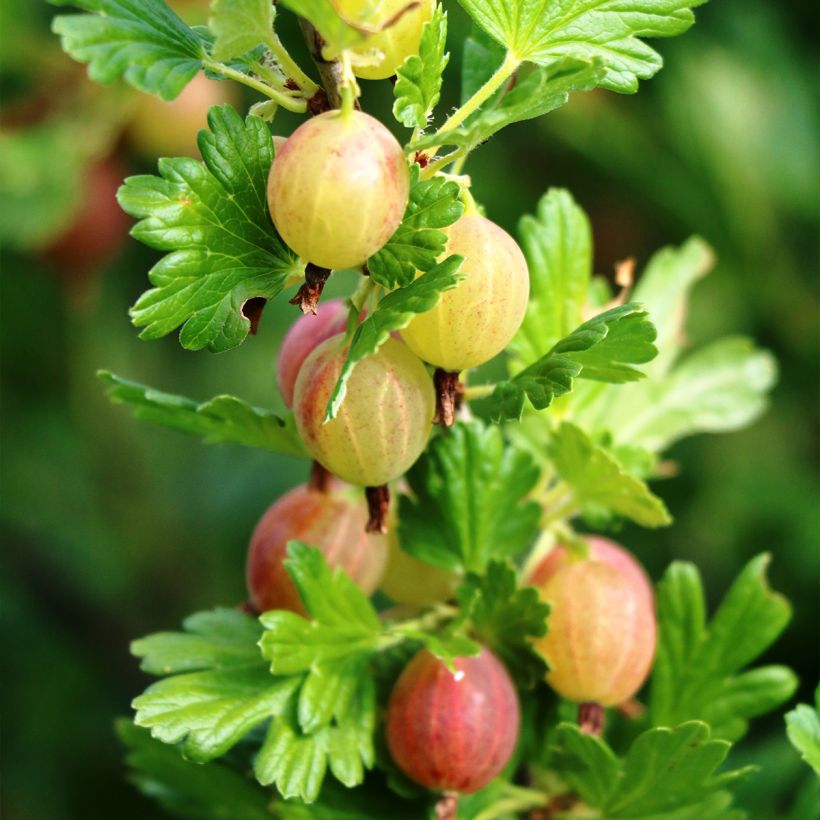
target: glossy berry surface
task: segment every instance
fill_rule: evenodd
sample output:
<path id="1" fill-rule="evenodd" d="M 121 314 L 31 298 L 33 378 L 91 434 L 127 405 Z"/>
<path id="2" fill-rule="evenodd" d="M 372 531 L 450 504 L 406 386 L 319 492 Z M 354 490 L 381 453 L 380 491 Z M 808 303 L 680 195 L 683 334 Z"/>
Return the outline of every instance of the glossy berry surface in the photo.
<path id="1" fill-rule="evenodd" d="M 387 557 L 387 546 L 384 536 L 364 533 L 368 510 L 360 492 L 336 483 L 325 493 L 303 485 L 293 489 L 269 507 L 256 526 L 250 542 L 247 565 L 246 578 L 252 605 L 259 611 L 282 609 L 305 614 L 299 595 L 284 566 L 288 541 L 298 540 L 321 550 L 331 568 L 340 567 L 369 595 L 374 591 L 382 577 Z"/>
<path id="2" fill-rule="evenodd" d="M 328 111 L 305 122 L 291 135 L 276 155 L 268 181 L 268 203 L 272 219 L 283 240 L 305 260 L 321 267 L 335 269 L 358 266 L 385 244 L 401 222 L 407 204 L 409 189 L 409 172 L 401 147 L 393 135 L 377 120 L 362 112 Z"/>
<path id="3" fill-rule="evenodd" d="M 457 253 L 465 258 L 460 271 L 465 278 L 454 288 L 443 293 L 439 304 L 428 312 L 416 316 L 401 333 L 405 342 L 420 358 L 446 371 L 457 372 L 484 363 L 502 351 L 516 333 L 525 315 L 529 292 L 529 279 L 526 261 L 518 245 L 508 233 L 484 217 L 477 214 L 467 214 L 445 230 L 449 238 L 444 256 Z"/>
<path id="4" fill-rule="evenodd" d="M 631 553 L 611 540 L 598 536 L 584 536 L 589 548 L 588 559 L 606 564 L 623 573 L 632 581 L 634 591 L 643 593 L 650 602 L 654 602 L 654 593 L 651 581 L 642 566 Z M 560 569 L 575 562 L 570 552 L 558 544 L 547 555 L 529 576 L 528 583 L 541 588 Z"/>
<path id="5" fill-rule="evenodd" d="M 396 22 L 368 38 L 363 45 L 352 50 L 356 53 L 372 57 L 371 51 L 377 49 L 381 54 L 372 65 L 354 65 L 354 73 L 359 78 L 373 80 L 385 79 L 395 74 L 397 69 L 407 57 L 418 52 L 424 25 L 432 16 L 436 0 L 422 0 L 398 17 Z M 367 25 L 372 28 L 383 27 L 410 5 L 409 0 L 384 0 L 380 3 L 377 15 L 363 14 L 374 4 L 369 0 L 340 0 L 337 6 L 340 13 L 349 20 Z"/>
<path id="6" fill-rule="evenodd" d="M 424 449 L 431 432 L 435 401 L 432 381 L 424 366 L 404 344 L 389 338 L 377 352 L 356 364 L 347 385 L 347 394 L 335 418 L 325 424 L 324 419 L 328 400 L 335 385 L 347 352 L 344 333 L 327 340 L 313 351 L 302 366 L 295 385 L 294 410 L 298 430 L 310 454 L 330 472 L 346 481 L 363 486 L 379 486 L 400 476 L 414 463 Z"/>
<path id="7" fill-rule="evenodd" d="M 643 588 L 625 573 L 599 561 L 586 560 L 568 564 L 555 572 L 539 590 L 543 599 L 551 605 L 547 635 L 533 642 L 550 666 L 547 681 L 554 690 L 564 697 L 577 702 L 592 702 L 607 706 L 617 705 L 631 698 L 643 684 L 651 667 L 656 645 L 656 623 L 654 609 Z"/>
<path id="8" fill-rule="evenodd" d="M 325 302 L 321 302 L 316 315 L 308 313 L 295 320 L 285 336 L 280 347 L 277 359 L 277 374 L 279 386 L 286 406 L 291 407 L 293 403 L 294 386 L 300 369 L 308 355 L 320 344 L 327 339 L 344 331 L 346 326 L 348 312 L 342 299 L 338 299 Z"/>
<path id="9" fill-rule="evenodd" d="M 399 543 L 395 525 L 391 525 L 386 536 L 389 549 L 387 567 L 379 588 L 397 603 L 415 606 L 424 606 L 445 601 L 452 596 L 460 578 L 457 574 L 419 560 L 403 550 Z"/>
<path id="10" fill-rule="evenodd" d="M 467 794 L 481 789 L 498 775 L 510 759 L 518 738 L 520 714 L 516 691 L 506 668 L 486 647 L 478 656 L 454 659 L 455 673 L 443 662 L 425 649 L 418 653 L 403 670 L 392 691 L 387 714 L 387 741 L 392 757 L 401 769 L 415 781 L 432 790 L 451 790 Z"/>

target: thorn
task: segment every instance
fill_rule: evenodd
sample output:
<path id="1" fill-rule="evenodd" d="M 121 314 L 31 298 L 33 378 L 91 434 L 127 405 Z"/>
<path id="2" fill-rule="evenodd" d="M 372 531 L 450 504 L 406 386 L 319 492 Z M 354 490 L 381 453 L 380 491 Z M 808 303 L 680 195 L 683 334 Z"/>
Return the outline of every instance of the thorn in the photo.
<path id="1" fill-rule="evenodd" d="M 369 487 L 365 488 L 365 492 L 367 500 L 369 513 L 369 519 L 365 528 L 366 532 L 387 534 L 387 518 L 389 509 L 390 497 L 390 492 L 387 484 L 374 487 Z"/>

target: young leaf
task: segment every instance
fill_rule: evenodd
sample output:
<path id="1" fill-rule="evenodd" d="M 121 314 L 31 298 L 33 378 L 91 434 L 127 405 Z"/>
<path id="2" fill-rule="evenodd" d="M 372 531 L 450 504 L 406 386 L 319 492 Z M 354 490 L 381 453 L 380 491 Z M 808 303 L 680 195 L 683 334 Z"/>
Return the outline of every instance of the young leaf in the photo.
<path id="1" fill-rule="evenodd" d="M 653 342 L 656 332 L 643 306 L 635 304 L 628 304 L 613 308 L 587 321 L 565 338 L 553 345 L 549 352 L 512 378 L 497 385 L 491 397 L 491 411 L 493 420 L 520 420 L 527 397 L 537 410 L 548 408 L 554 398 L 570 392 L 575 377 L 614 383 L 621 383 L 641 379 L 644 374 L 631 365 L 650 361 L 656 352 Z"/>
<path id="2" fill-rule="evenodd" d="M 472 633 L 483 644 L 487 646 L 504 661 L 520 686 L 528 689 L 545 678 L 547 668 L 542 656 L 535 652 L 529 639 L 546 635 L 549 606 L 540 600 L 537 590 L 531 587 L 517 588 L 515 571 L 507 564 L 492 560 L 483 575 L 469 573 L 456 593 L 463 615 L 472 623 Z"/>
<path id="3" fill-rule="evenodd" d="M 510 124 L 539 117 L 565 104 L 571 92 L 591 90 L 597 86 L 604 72 L 601 63 L 567 56 L 546 66 L 537 66 L 519 69 L 519 76 L 514 87 L 504 95 L 496 106 L 487 106 L 463 126 L 428 135 L 412 143 L 412 149 L 422 149 L 442 145 L 452 145 L 471 150 Z"/>
<path id="4" fill-rule="evenodd" d="M 606 69 L 598 84 L 602 87 L 624 93 L 632 93 L 637 90 L 638 80 L 652 77 L 663 66 L 660 55 L 639 38 L 672 36 L 685 32 L 694 22 L 693 8 L 706 0 L 629 0 L 625 3 L 608 0 L 536 0 L 524 3 L 519 0 L 458 0 L 475 22 L 519 60 L 548 65 L 561 57 L 598 58 Z"/>
<path id="5" fill-rule="evenodd" d="M 411 168 L 411 188 L 409 201 L 402 222 L 387 244 L 368 260 L 368 268 L 374 281 L 388 289 L 409 285 L 414 279 L 418 271 L 429 271 L 445 249 L 447 237 L 440 229 L 451 225 L 461 217 L 464 207 L 460 199 L 460 185 L 441 176 L 419 181 L 419 166 L 414 164 Z"/>
<path id="6" fill-rule="evenodd" d="M 149 687 L 144 694 L 134 700 L 135 724 L 151 729 L 152 736 L 166 743 L 182 743 L 184 755 L 198 762 L 205 762 L 223 754 L 253 728 L 284 709 L 299 684 L 299 678 L 272 678 L 257 645 L 262 628 L 253 618 L 236 611 L 223 609 L 197 614 L 185 620 L 183 633 L 159 633 L 132 643 L 131 652 L 142 659 L 143 671 L 168 676 Z"/>
<path id="7" fill-rule="evenodd" d="M 785 715 L 788 737 L 794 747 L 800 752 L 802 758 L 820 775 L 820 686 L 815 692 L 815 704 L 814 708 L 806 704 L 800 704 L 794 709 Z"/>
<path id="8" fill-rule="evenodd" d="M 381 300 L 376 310 L 359 325 L 354 334 L 338 379 L 328 401 L 325 419 L 329 420 L 335 417 L 346 394 L 347 382 L 357 363 L 377 351 L 393 331 L 403 328 L 418 314 L 430 310 L 437 305 L 443 292 L 456 286 L 462 277 L 458 273 L 464 257 L 452 255 L 407 285 L 390 293 Z"/>
<path id="9" fill-rule="evenodd" d="M 712 739 L 708 725 L 693 720 L 674 729 L 658 728 L 644 732 L 633 743 L 624 759 L 618 759 L 603 739 L 584 733 L 574 724 L 563 723 L 557 727 L 554 738 L 553 766 L 585 803 L 612 820 L 626 819 L 679 820 L 692 817 L 716 819 L 743 817 L 727 810 L 731 800 L 721 789 L 727 784 L 744 776 L 748 771 L 740 769 L 716 775 L 730 748 L 729 742 Z"/>
<path id="10" fill-rule="evenodd" d="M 155 94 L 166 100 L 174 99 L 199 70 L 206 55 L 203 42 L 162 0 L 49 0 L 56 5 L 73 5 L 90 13 L 54 17 L 52 31 L 61 36 L 62 48 L 77 61 L 88 64 L 89 77 L 101 83 L 107 84 L 121 78 L 139 90 Z"/>
<path id="11" fill-rule="evenodd" d="M 769 666 L 741 672 L 772 643 L 790 620 L 790 607 L 784 598 L 769 589 L 764 575 L 770 556 L 763 554 L 749 562 L 735 581 L 710 623 L 706 624 L 703 587 L 697 570 L 692 564 L 677 562 L 672 564 L 658 587 L 659 643 L 652 678 L 650 712 L 653 724 L 670 726 L 695 717 L 709 722 L 716 737 L 737 740 L 745 734 L 749 719 L 772 710 L 790 698 L 796 687 L 796 677 L 787 667 Z"/>
<path id="12" fill-rule="evenodd" d="M 417 558 L 448 569 L 471 571 L 482 574 L 491 559 L 510 556 L 525 548 L 533 538 L 540 511 L 537 504 L 523 500 L 538 480 L 539 472 L 527 453 L 505 444 L 500 429 L 473 421 L 457 424 L 445 434 L 434 439 L 424 454 L 406 476 L 414 497 L 402 496 L 400 500 L 399 530 L 402 547 Z"/>
<path id="13" fill-rule="evenodd" d="M 295 255 L 282 243 L 268 216 L 266 193 L 268 171 L 273 159 L 272 141 L 267 125 L 255 116 L 243 121 L 234 109 L 226 105 L 211 108 L 208 117 L 210 131 L 200 132 L 199 143 L 205 163 L 183 158 L 159 160 L 160 177 L 142 176 L 128 178 L 117 197 L 124 210 L 140 219 L 131 234 L 151 247 L 169 253 L 148 273 L 154 288 L 143 294 L 131 310 L 132 321 L 143 330 L 140 337 L 156 340 L 181 325 L 180 344 L 192 351 L 206 347 L 215 352 L 235 347 L 245 339 L 252 325 L 241 309 L 250 298 L 273 298 L 281 291 L 289 274 L 299 274 Z"/>
<path id="14" fill-rule="evenodd" d="M 598 507 L 629 518 L 644 527 L 658 527 L 670 524 L 672 519 L 662 500 L 653 494 L 645 483 L 627 472 L 604 447 L 595 444 L 583 430 L 568 422 L 563 422 L 553 436 L 550 451 L 556 471 L 571 488 L 575 501 L 582 506 Z"/>
<path id="15" fill-rule="evenodd" d="M 198 764 L 185 760 L 177 749 L 152 739 L 149 732 L 133 725 L 129 720 L 121 719 L 116 722 L 117 734 L 127 750 L 126 761 L 129 768 L 129 778 L 143 794 L 156 800 L 172 814 L 192 820 L 223 820 L 229 816 L 233 820 L 271 820 L 270 794 L 256 783 L 232 768 L 216 763 Z"/>
<path id="16" fill-rule="evenodd" d="M 215 38 L 213 49 L 214 58 L 223 62 L 243 55 L 260 45 L 271 40 L 275 11 L 275 5 L 269 0 L 212 0 L 209 27 Z"/>
<path id="17" fill-rule="evenodd" d="M 397 70 L 397 78 L 394 87 L 394 97 L 393 114 L 398 121 L 407 127 L 421 129 L 425 127 L 432 112 L 439 100 L 443 73 L 449 61 L 449 54 L 445 54 L 447 30 L 447 16 L 439 4 L 430 20 L 425 23 L 419 47 L 419 53 L 409 56 Z"/>
<path id="18" fill-rule="evenodd" d="M 130 405 L 136 418 L 165 426 L 186 433 L 203 437 L 207 443 L 230 443 L 260 448 L 297 456 L 307 456 L 306 451 L 296 429 L 292 412 L 281 418 L 265 410 L 254 407 L 235 397 L 227 395 L 218 396 L 206 402 L 198 403 L 184 397 L 165 393 L 125 379 L 106 371 L 98 371 L 99 377 L 111 386 L 106 393 L 113 402 Z"/>
<path id="19" fill-rule="evenodd" d="M 532 364 L 549 351 L 553 345 L 580 325 L 592 270 L 592 239 L 589 219 L 567 190 L 551 189 L 540 199 L 536 216 L 524 216 L 519 223 L 519 234 L 523 251 L 527 259 L 530 277 L 530 296 L 524 321 L 509 348 L 514 357 L 525 366 Z"/>
<path id="20" fill-rule="evenodd" d="M 751 340 L 740 337 L 725 337 L 687 356 L 663 378 L 640 385 L 641 400 L 628 394 L 622 397 L 634 409 L 631 415 L 623 414 L 623 423 L 612 432 L 618 440 L 659 453 L 681 438 L 703 432 L 727 432 L 743 428 L 761 416 L 768 405 L 767 394 L 776 381 L 777 365 L 772 353 L 755 347 Z"/>

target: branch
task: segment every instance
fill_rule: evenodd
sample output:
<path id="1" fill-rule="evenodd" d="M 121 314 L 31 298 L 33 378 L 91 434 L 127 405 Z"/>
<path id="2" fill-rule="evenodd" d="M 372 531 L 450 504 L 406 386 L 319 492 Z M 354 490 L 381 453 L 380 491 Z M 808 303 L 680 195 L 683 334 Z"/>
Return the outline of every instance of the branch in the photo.
<path id="1" fill-rule="evenodd" d="M 343 73 L 342 61 L 338 60 L 326 60 L 323 55 L 324 39 L 315 27 L 307 20 L 300 17 L 299 22 L 311 56 L 318 70 L 321 82 L 323 86 L 308 102 L 308 110 L 315 115 L 327 110 L 341 108 L 342 104 L 341 84 Z M 360 108 L 357 100 L 354 107 Z"/>

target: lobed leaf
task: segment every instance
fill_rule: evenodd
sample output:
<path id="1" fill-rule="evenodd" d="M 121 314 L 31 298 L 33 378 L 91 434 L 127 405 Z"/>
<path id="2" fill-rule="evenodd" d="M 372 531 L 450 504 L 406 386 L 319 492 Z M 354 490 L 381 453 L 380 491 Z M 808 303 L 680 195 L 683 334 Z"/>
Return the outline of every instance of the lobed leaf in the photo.
<path id="1" fill-rule="evenodd" d="M 222 351 L 242 343 L 252 326 L 241 309 L 252 298 L 271 299 L 281 291 L 289 275 L 299 274 L 295 255 L 282 243 L 268 215 L 266 189 L 268 172 L 273 159 L 273 145 L 267 125 L 260 118 L 248 117 L 244 122 L 230 105 L 212 107 L 208 115 L 210 131 L 200 131 L 199 144 L 205 163 L 183 158 L 159 160 L 160 177 L 142 176 L 128 178 L 117 197 L 125 211 L 140 219 L 131 234 L 148 246 L 168 253 L 148 274 L 154 288 L 144 293 L 130 311 L 135 326 L 144 328 L 140 337 L 156 340 L 181 325 L 180 342 L 186 349 Z"/>
<path id="2" fill-rule="evenodd" d="M 748 770 L 736 770 L 716 775 L 730 748 L 729 742 L 712 739 L 708 725 L 692 720 L 673 729 L 662 728 L 650 729 L 637 737 L 624 758 L 618 758 L 603 739 L 584 733 L 575 724 L 561 723 L 555 731 L 552 753 L 553 764 L 574 791 L 591 807 L 610 819 L 680 820 L 696 817 L 712 820 L 743 817 L 729 809 L 731 798 L 722 787 L 748 774 Z"/>
<path id="3" fill-rule="evenodd" d="M 652 493 L 646 483 L 626 471 L 605 448 L 592 441 L 584 431 L 569 422 L 563 422 L 553 435 L 550 450 L 554 466 L 560 477 L 571 487 L 574 500 L 582 506 L 598 507 L 628 518 L 645 527 L 658 527 L 670 524 L 672 519 L 663 501 Z"/>
<path id="4" fill-rule="evenodd" d="M 779 666 L 762 667 L 740 673 L 771 644 L 790 621 L 791 611 L 786 600 L 769 589 L 764 576 L 770 558 L 765 554 L 751 560 L 741 572 L 707 626 L 703 590 L 698 570 L 692 564 L 677 562 L 671 565 L 658 587 L 659 643 L 652 677 L 650 713 L 654 725 L 671 725 L 696 717 L 710 723 L 716 736 L 736 741 L 746 733 L 749 719 L 769 711 L 786 701 L 794 692 L 797 682 L 792 670 Z"/>
<path id="5" fill-rule="evenodd" d="M 215 59 L 225 61 L 242 56 L 258 46 L 271 40 L 276 6 L 269 0 L 212 0 L 209 27 L 215 38 L 212 52 Z"/>
<path id="6" fill-rule="evenodd" d="M 374 354 L 393 332 L 407 326 L 414 316 L 432 309 L 438 304 L 442 293 L 456 286 L 462 277 L 458 272 L 464 257 L 452 255 L 409 284 L 390 293 L 381 300 L 376 309 L 357 328 L 353 336 L 337 381 L 328 400 L 325 421 L 335 417 L 346 395 L 347 383 L 357 363 L 368 356 Z"/>
<path id="7" fill-rule="evenodd" d="M 419 166 L 415 164 L 411 166 L 411 188 L 407 207 L 402 222 L 387 244 L 368 260 L 368 269 L 374 281 L 386 288 L 404 287 L 412 283 L 419 271 L 426 272 L 433 268 L 446 247 L 447 237 L 440 229 L 451 225 L 461 217 L 465 208 L 460 199 L 460 188 L 457 183 L 439 176 L 419 181 Z"/>
<path id="8" fill-rule="evenodd" d="M 161 0 L 48 0 L 55 5 L 73 5 L 88 13 L 54 17 L 52 30 L 60 36 L 63 49 L 77 61 L 88 64 L 89 77 L 98 82 L 107 84 L 121 78 L 139 90 L 157 95 L 166 100 L 174 99 L 201 68 L 206 55 L 204 45 L 197 33 L 188 26 Z"/>
<path id="9" fill-rule="evenodd" d="M 610 309 L 587 321 L 565 338 L 553 345 L 549 352 L 509 380 L 498 383 L 491 397 L 491 412 L 494 421 L 521 419 L 527 397 L 537 410 L 548 408 L 554 398 L 569 393 L 572 389 L 574 379 L 579 378 L 616 383 L 632 381 L 642 378 L 644 374 L 631 365 L 650 361 L 656 352 L 653 342 L 656 332 L 643 306 L 635 304 L 627 304 Z"/>
<path id="10" fill-rule="evenodd" d="M 793 746 L 800 752 L 802 758 L 820 775 L 820 686 L 815 692 L 815 707 L 804 704 L 800 704 L 785 715 L 788 737 Z"/>
<path id="11" fill-rule="evenodd" d="M 165 393 L 125 379 L 107 371 L 98 371 L 99 377 L 111 386 L 106 393 L 113 402 L 130 405 L 136 418 L 201 437 L 208 443 L 229 443 L 260 448 L 297 456 L 307 456 L 306 451 L 296 429 L 292 412 L 281 418 L 265 410 L 254 407 L 233 396 L 221 395 L 201 404 L 181 396 Z"/>
<path id="12" fill-rule="evenodd" d="M 439 4 L 435 10 L 431 19 L 425 23 L 418 53 L 409 56 L 397 70 L 395 83 L 393 91 L 395 100 L 392 110 L 395 118 L 406 127 L 421 129 L 425 127 L 432 112 L 439 101 L 444 71 L 449 61 L 449 54 L 445 53 L 447 30 L 447 15 Z"/>
<path id="13" fill-rule="evenodd" d="M 693 8 L 703 4 L 705 0 L 580 0 L 533 0 L 529 3 L 518 0 L 458 0 L 479 26 L 507 49 L 515 59 L 548 65 L 561 58 L 598 59 L 605 69 L 597 85 L 622 93 L 635 93 L 639 80 L 651 78 L 662 66 L 661 56 L 640 38 L 673 36 L 685 32 L 694 22 Z"/>
<path id="14" fill-rule="evenodd" d="M 543 657 L 533 649 L 530 638 L 544 636 L 547 632 L 547 617 L 550 607 L 541 600 L 537 590 L 531 587 L 518 588 L 515 571 L 506 563 L 491 560 L 483 575 L 469 573 L 455 594 L 463 615 L 472 625 L 472 634 L 505 662 L 520 687 L 531 688 L 545 677 L 547 670 Z"/>
<path id="15" fill-rule="evenodd" d="M 592 271 L 592 239 L 589 219 L 567 190 L 552 188 L 539 201 L 535 216 L 524 216 L 519 223 L 519 235 L 528 266 L 530 278 L 530 298 L 522 325 L 508 348 L 516 360 L 526 366 L 532 364 L 548 352 L 554 345 L 582 323 L 584 307 Z"/>
<path id="16" fill-rule="evenodd" d="M 403 549 L 423 561 L 450 569 L 483 573 L 492 558 L 502 559 L 523 550 L 530 542 L 536 529 L 540 511 L 537 504 L 524 500 L 538 480 L 539 471 L 527 453 L 505 443 L 500 430 L 477 421 L 457 424 L 431 442 L 427 451 L 411 469 L 406 477 L 413 495 L 400 497 L 399 536 Z"/>

